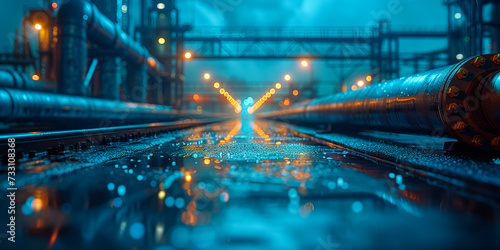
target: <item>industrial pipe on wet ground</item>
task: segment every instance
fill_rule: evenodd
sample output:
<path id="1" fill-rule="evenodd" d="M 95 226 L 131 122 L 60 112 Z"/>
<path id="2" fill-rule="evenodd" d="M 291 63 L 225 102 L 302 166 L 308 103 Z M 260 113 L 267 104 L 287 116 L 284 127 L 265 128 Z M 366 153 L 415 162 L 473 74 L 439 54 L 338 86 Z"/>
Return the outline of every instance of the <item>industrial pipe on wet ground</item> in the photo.
<path id="1" fill-rule="evenodd" d="M 500 146 L 500 54 L 489 54 L 466 59 L 456 64 L 378 84 L 374 84 L 355 91 L 350 91 L 315 99 L 295 105 L 288 109 L 258 115 L 259 117 L 284 120 L 290 122 L 306 124 L 326 124 L 345 125 L 389 130 L 403 129 L 408 132 L 424 132 L 437 136 L 447 135 L 472 146 L 498 150 Z"/>

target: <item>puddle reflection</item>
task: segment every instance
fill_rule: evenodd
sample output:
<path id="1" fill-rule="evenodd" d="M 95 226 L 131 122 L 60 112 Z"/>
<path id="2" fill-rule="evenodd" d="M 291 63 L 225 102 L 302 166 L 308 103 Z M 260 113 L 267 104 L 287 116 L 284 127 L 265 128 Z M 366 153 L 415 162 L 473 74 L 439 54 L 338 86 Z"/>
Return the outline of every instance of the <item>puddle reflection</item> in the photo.
<path id="1" fill-rule="evenodd" d="M 494 247 L 493 235 L 499 235 L 498 205 L 485 203 L 452 190 L 440 188 L 337 148 L 321 146 L 307 138 L 295 136 L 283 127 L 261 121 L 232 121 L 175 133 L 176 140 L 137 155 L 45 180 L 42 185 L 22 187 L 18 194 L 19 212 L 16 248 L 31 248 L 42 245 L 54 249 L 81 248 L 165 249 L 184 248 L 276 248 L 281 249 L 392 248 L 410 244 L 416 247 L 425 247 L 431 242 L 437 247 Z"/>

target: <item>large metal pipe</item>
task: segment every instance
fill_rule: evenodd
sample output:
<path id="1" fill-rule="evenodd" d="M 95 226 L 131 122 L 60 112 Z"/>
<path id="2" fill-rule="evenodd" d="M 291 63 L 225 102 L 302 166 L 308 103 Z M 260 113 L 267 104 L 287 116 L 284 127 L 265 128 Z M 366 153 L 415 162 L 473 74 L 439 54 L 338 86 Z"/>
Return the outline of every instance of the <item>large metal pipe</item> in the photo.
<path id="1" fill-rule="evenodd" d="M 0 87 L 15 88 L 19 89 L 32 90 L 48 92 L 55 92 L 52 82 L 40 81 L 35 81 L 31 79 L 22 72 L 11 69 L 0 69 Z"/>
<path id="2" fill-rule="evenodd" d="M 259 115 L 263 117 L 278 119 L 297 123 L 320 124 L 340 124 L 388 130 L 402 129 L 408 132 L 425 132 L 436 136 L 443 135 L 448 135 L 473 146 L 499 150 L 500 146 L 500 54 L 491 54 L 470 58 L 456 64 L 422 73 L 400 78 L 383 83 L 371 85 L 356 91 L 350 91 L 312 100 L 307 102 L 295 105 L 288 109 Z"/>
<path id="3" fill-rule="evenodd" d="M 109 51 L 114 49 L 126 60 L 130 63 L 139 65 L 144 64 L 154 71 L 163 73 L 164 67 L 141 44 L 135 41 L 104 15 L 97 8 L 94 4 L 86 0 L 69 0 L 63 2 L 60 7 L 58 15 L 58 23 L 60 27 L 58 49 L 61 58 L 59 68 L 60 73 L 59 80 L 59 91 L 63 93 L 79 95 L 86 95 L 87 91 L 83 86 L 83 82 L 85 78 L 87 61 L 87 39 Z"/>
<path id="4" fill-rule="evenodd" d="M 28 91 L 16 89 L 0 88 L 0 122 L 10 122 L 57 121 L 57 123 L 93 121 L 125 121 L 126 124 L 137 122 L 158 122 L 192 118 L 196 119 L 213 117 L 213 115 L 206 115 L 174 111 L 171 107 L 149 104 L 145 104 L 115 101 L 106 100 L 94 98 Z"/>

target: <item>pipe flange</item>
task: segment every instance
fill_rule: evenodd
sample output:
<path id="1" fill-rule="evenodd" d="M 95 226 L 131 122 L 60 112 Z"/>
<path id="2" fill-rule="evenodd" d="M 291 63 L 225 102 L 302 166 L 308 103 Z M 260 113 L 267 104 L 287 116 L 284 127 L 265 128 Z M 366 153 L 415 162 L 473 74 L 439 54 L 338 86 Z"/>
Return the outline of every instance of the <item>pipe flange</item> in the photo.
<path id="1" fill-rule="evenodd" d="M 441 94 L 440 111 L 441 118 L 449 134 L 453 137 L 472 146 L 481 148 L 499 150 L 500 148 L 500 131 L 492 128 L 485 123 L 485 119 L 481 107 L 482 101 L 489 97 L 484 95 L 484 90 L 491 82 L 491 77 L 500 71 L 500 54 L 488 54 L 470 58 L 461 62 L 454 67 Z"/>

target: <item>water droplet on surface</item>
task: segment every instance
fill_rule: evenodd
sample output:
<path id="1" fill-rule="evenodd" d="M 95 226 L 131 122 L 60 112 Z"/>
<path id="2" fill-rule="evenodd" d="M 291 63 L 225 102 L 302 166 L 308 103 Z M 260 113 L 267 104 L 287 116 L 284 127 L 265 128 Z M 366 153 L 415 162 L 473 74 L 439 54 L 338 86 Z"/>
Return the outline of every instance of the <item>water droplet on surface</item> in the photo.
<path id="1" fill-rule="evenodd" d="M 117 197 L 118 198 L 113 199 L 113 206 L 117 208 L 121 207 L 123 202 L 121 198 Z"/>
<path id="2" fill-rule="evenodd" d="M 175 202 L 175 199 L 171 196 L 170 196 L 166 198 L 165 201 L 165 205 L 168 207 L 173 207 Z"/>
<path id="3" fill-rule="evenodd" d="M 396 178 L 396 183 L 398 184 L 402 184 L 403 182 L 403 177 L 401 175 L 397 175 Z"/>
<path id="4" fill-rule="evenodd" d="M 359 201 L 354 201 L 356 202 L 353 202 L 352 206 L 352 210 L 354 213 L 358 213 L 362 212 L 363 208 L 363 204 Z"/>
<path id="5" fill-rule="evenodd" d="M 183 198 L 180 197 L 176 199 L 175 202 L 175 206 L 180 209 L 180 208 L 184 207 L 184 205 L 185 203 Z"/>
<path id="6" fill-rule="evenodd" d="M 117 189 L 118 195 L 123 196 L 126 194 L 126 187 L 123 185 L 119 185 Z"/>
<path id="7" fill-rule="evenodd" d="M 132 224 L 129 231 L 130 235 L 133 239 L 140 239 L 144 236 L 145 232 L 145 228 L 143 224 L 139 222 L 135 222 L 137 223 Z"/>

